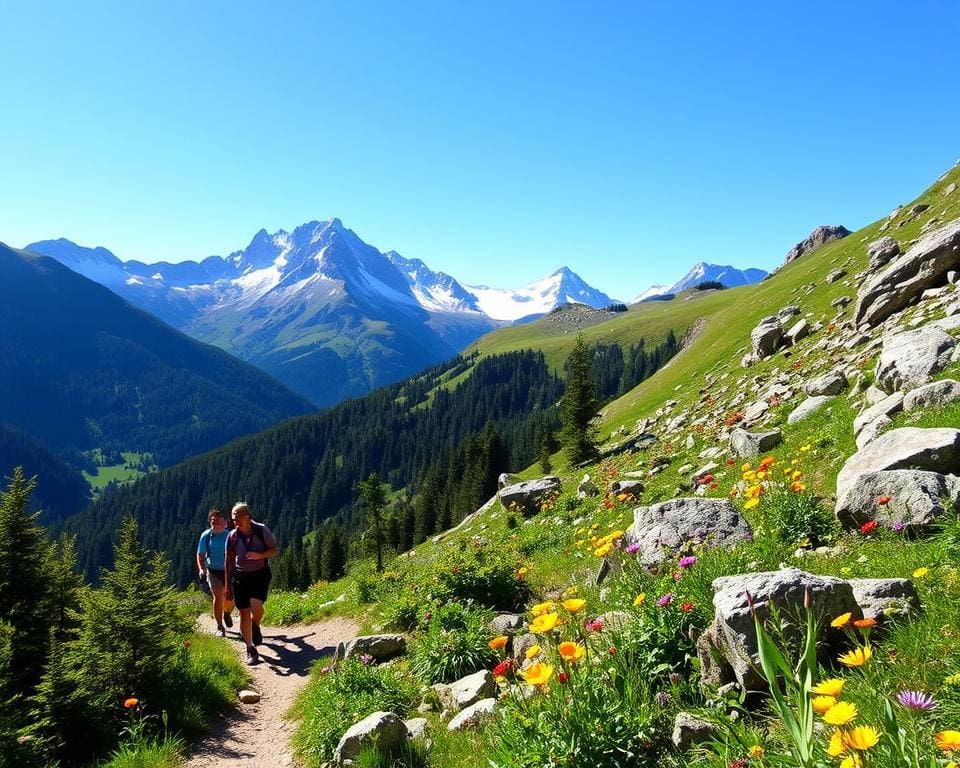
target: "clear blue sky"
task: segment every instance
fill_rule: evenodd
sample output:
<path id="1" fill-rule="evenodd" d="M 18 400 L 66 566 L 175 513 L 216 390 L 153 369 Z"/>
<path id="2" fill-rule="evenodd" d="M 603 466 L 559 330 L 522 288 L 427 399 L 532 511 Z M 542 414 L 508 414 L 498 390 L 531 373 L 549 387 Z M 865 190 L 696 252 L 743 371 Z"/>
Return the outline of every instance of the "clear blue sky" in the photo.
<path id="1" fill-rule="evenodd" d="M 395 249 L 467 282 L 514 288 L 567 265 L 616 298 L 628 299 L 653 282 L 672 282 L 697 260 L 772 269 L 791 245 L 819 223 L 863 226 L 921 191 L 960 157 L 960 4 L 953 2 L 577 2 L 185 2 L 4 3 L 0 20 L 0 239 L 14 246 L 60 236 L 146 261 L 195 259 L 244 247 L 261 226 L 271 231 L 336 216 L 379 249 Z"/>

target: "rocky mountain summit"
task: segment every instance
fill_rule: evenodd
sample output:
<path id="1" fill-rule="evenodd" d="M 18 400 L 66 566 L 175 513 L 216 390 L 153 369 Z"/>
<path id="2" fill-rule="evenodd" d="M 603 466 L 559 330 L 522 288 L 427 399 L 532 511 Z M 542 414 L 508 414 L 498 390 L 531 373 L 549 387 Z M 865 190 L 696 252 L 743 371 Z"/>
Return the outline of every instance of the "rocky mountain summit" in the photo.
<path id="1" fill-rule="evenodd" d="M 805 254 L 814 250 L 831 241 L 848 236 L 852 232 L 841 225 L 823 225 L 817 227 L 803 240 L 794 245 L 787 253 L 784 260 L 784 264 L 788 264 Z"/>

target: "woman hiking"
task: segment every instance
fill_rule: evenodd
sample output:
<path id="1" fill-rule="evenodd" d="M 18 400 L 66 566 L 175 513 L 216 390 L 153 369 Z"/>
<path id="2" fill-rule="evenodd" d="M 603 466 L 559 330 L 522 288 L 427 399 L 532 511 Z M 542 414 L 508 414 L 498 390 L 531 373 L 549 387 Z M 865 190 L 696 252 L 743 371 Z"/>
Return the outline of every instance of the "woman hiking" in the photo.
<path id="1" fill-rule="evenodd" d="M 234 599 L 240 614 L 240 631 L 247 648 L 246 655 L 247 664 L 252 665 L 257 663 L 259 656 L 256 646 L 263 642 L 260 627 L 271 576 L 268 560 L 278 554 L 278 549 L 273 535 L 265 525 L 252 520 L 248 504 L 239 501 L 233 508 L 231 513 L 235 528 L 227 535 L 226 548 L 226 598 Z"/>
<path id="2" fill-rule="evenodd" d="M 213 599 L 213 614 L 217 624 L 217 635 L 225 638 L 225 627 L 232 627 L 231 608 L 225 610 L 225 560 L 227 535 L 226 518 L 220 510 L 213 508 L 208 513 L 209 528 L 202 533 L 197 546 L 196 559 L 199 579 L 208 583 Z"/>

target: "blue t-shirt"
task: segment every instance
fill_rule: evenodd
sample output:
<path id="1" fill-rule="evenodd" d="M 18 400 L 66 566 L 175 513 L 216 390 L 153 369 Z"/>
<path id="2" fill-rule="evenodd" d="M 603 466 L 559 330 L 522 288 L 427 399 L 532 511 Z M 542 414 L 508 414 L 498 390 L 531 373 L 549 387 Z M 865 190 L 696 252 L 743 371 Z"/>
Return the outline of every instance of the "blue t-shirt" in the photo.
<path id="1" fill-rule="evenodd" d="M 214 533 L 212 529 L 207 529 L 202 533 L 198 543 L 197 554 L 204 556 L 207 568 L 214 570 L 224 570 L 225 566 L 226 546 L 226 542 L 229 531 L 225 528 L 220 534 Z"/>

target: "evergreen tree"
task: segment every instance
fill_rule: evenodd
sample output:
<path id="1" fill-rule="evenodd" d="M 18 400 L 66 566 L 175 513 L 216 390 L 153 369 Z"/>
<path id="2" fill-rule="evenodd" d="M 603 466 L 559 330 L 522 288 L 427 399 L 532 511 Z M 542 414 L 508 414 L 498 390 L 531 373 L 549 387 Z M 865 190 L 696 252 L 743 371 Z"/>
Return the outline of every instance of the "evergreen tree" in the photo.
<path id="1" fill-rule="evenodd" d="M 598 404 L 594 396 L 594 386 L 591 376 L 591 366 L 590 353 L 581 333 L 579 335 L 567 361 L 568 372 L 565 392 L 560 405 L 562 420 L 560 438 L 566 452 L 570 466 L 574 467 L 597 457 L 597 429 L 594 423 L 598 410 Z"/>
<path id="2" fill-rule="evenodd" d="M 327 524 L 323 539 L 323 579 L 327 581 L 333 581 L 344 576 L 347 559 L 347 550 L 339 528 L 336 524 Z"/>
<path id="3" fill-rule="evenodd" d="M 317 529 L 314 538 L 310 552 L 311 556 L 310 566 L 311 582 L 315 583 L 324 579 L 324 575 L 323 529 Z"/>
<path id="4" fill-rule="evenodd" d="M 367 479 L 359 482 L 357 486 L 364 512 L 365 525 L 373 532 L 377 561 L 376 568 L 378 573 L 383 573 L 383 552 L 386 523 L 385 515 L 386 497 L 379 475 L 375 471 L 370 473 Z"/>
<path id="5" fill-rule="evenodd" d="M 548 440 L 545 438 L 542 443 L 539 460 L 541 471 L 545 474 L 550 474 L 552 471 L 551 452 Z"/>

